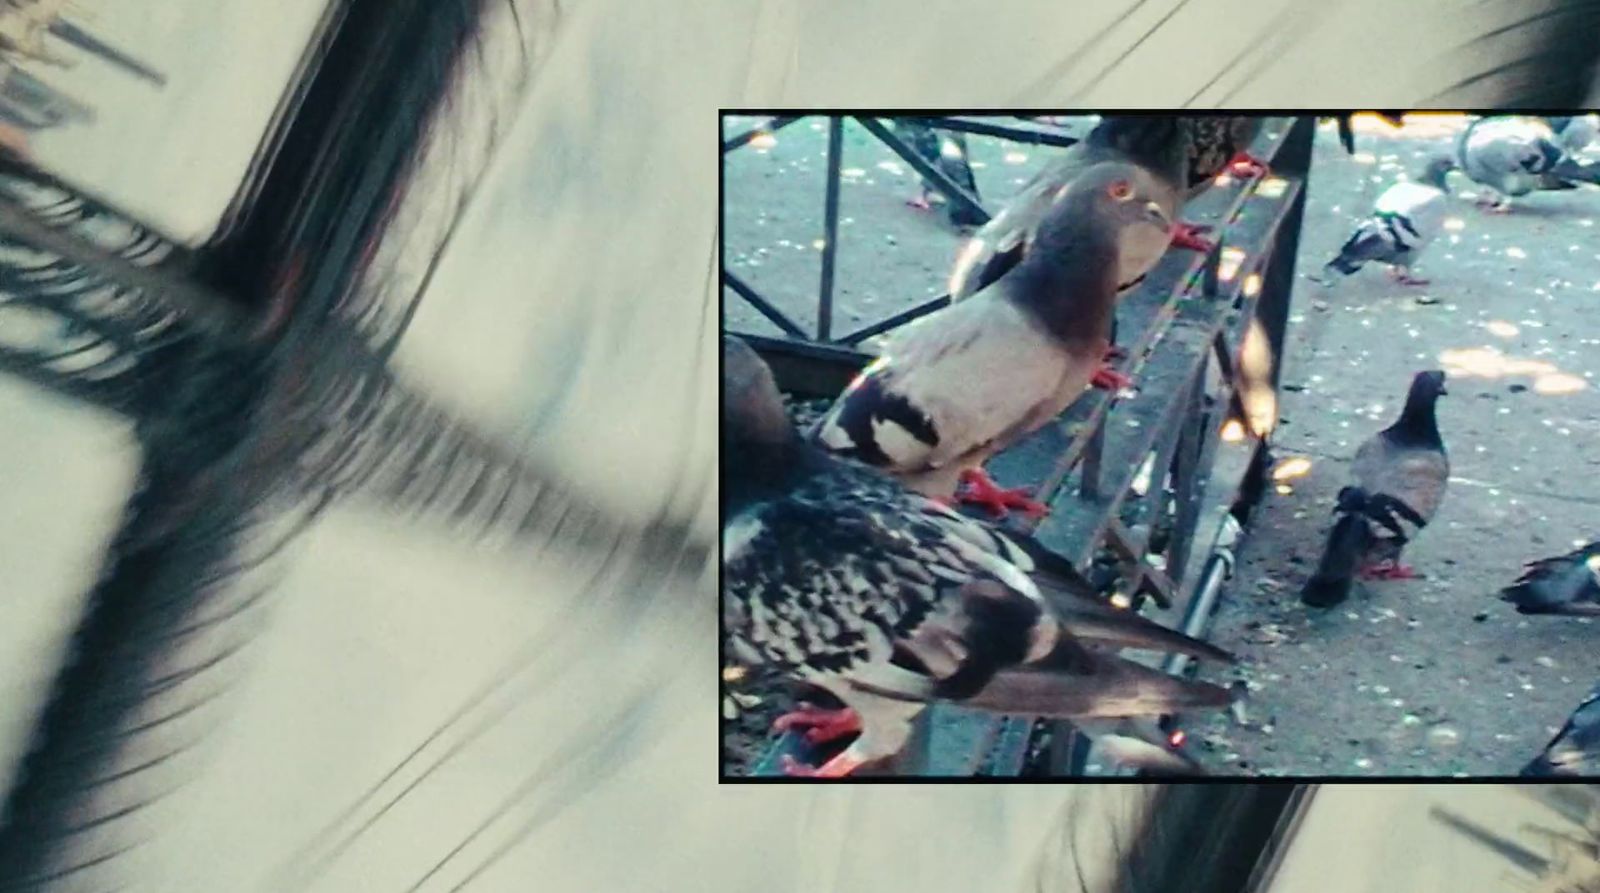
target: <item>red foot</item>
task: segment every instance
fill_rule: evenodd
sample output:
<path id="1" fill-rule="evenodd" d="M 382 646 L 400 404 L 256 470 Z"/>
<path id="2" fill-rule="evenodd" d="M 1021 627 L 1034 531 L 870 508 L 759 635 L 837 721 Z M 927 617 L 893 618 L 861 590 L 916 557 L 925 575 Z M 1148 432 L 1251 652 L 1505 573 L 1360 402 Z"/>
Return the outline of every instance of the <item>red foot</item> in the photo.
<path id="1" fill-rule="evenodd" d="M 1094 374 L 1091 379 L 1091 385 L 1096 388 L 1110 391 L 1114 393 L 1134 387 L 1134 380 L 1128 376 L 1107 365 L 1102 365 Z"/>
<path id="2" fill-rule="evenodd" d="M 1394 277 L 1396 282 L 1403 285 L 1416 286 L 1424 286 L 1430 284 L 1432 280 L 1414 277 L 1408 274 L 1399 274 Z"/>
<path id="3" fill-rule="evenodd" d="M 999 488 L 982 468 L 965 470 L 960 477 L 962 489 L 958 494 L 958 500 L 966 504 L 985 506 L 996 516 L 1004 518 L 1014 508 L 1032 516 L 1041 516 L 1049 510 L 1047 506 L 1030 498 L 1025 488 L 1009 489 Z"/>
<path id="4" fill-rule="evenodd" d="M 1264 162 L 1256 158 L 1249 153 L 1241 151 L 1234 156 L 1227 166 L 1229 171 L 1235 176 L 1246 178 L 1258 176 L 1264 176 L 1270 173 L 1270 167 Z"/>
<path id="5" fill-rule="evenodd" d="M 861 730 L 860 717 L 852 708 L 830 709 L 820 708 L 808 702 L 800 702 L 796 709 L 780 716 L 773 722 L 773 729 L 779 731 L 794 729 L 805 729 L 804 737 L 811 745 L 829 742 Z"/>
<path id="6" fill-rule="evenodd" d="M 1360 574 L 1363 579 L 1376 580 L 1394 580 L 1415 579 L 1419 576 L 1411 566 L 1397 564 L 1391 561 L 1386 561 L 1363 568 Z"/>
<path id="7" fill-rule="evenodd" d="M 781 765 L 785 774 L 791 777 L 832 778 L 841 778 L 849 775 L 862 765 L 864 761 L 855 758 L 846 751 L 818 767 L 812 767 L 801 763 L 793 757 L 787 754 L 783 756 Z"/>
<path id="8" fill-rule="evenodd" d="M 1213 229 L 1208 225 L 1199 225 L 1180 222 L 1174 225 L 1173 236 L 1170 245 L 1174 247 L 1203 252 L 1210 252 L 1214 247 L 1214 242 L 1201 238 L 1199 234 Z"/>
<path id="9" fill-rule="evenodd" d="M 930 210 L 931 206 L 925 195 L 919 196 L 906 200 L 906 204 L 911 207 L 920 210 Z"/>

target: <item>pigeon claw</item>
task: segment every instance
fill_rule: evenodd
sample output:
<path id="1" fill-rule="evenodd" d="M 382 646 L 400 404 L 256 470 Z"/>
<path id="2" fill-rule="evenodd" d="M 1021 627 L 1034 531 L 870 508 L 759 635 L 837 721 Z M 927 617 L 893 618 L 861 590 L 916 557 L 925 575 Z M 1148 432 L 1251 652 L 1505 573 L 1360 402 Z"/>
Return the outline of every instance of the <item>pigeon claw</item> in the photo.
<path id="1" fill-rule="evenodd" d="M 862 765 L 865 761 L 855 757 L 847 750 L 819 766 L 814 767 L 802 763 L 791 755 L 786 754 L 782 757 L 781 764 L 784 774 L 790 777 L 815 778 L 841 778 L 849 775 Z"/>
<path id="2" fill-rule="evenodd" d="M 998 517 L 1004 518 L 1011 509 L 1018 509 L 1031 516 L 1042 516 L 1049 510 L 1046 505 L 1031 498 L 1025 488 L 1006 489 L 999 487 L 983 469 L 970 469 L 962 473 L 960 480 L 962 486 L 957 499 L 964 504 L 983 506 Z"/>
<path id="3" fill-rule="evenodd" d="M 1374 580 L 1394 580 L 1417 579 L 1420 575 L 1410 566 L 1398 564 L 1392 561 L 1385 561 L 1362 568 L 1361 575 L 1363 579 Z"/>
<path id="4" fill-rule="evenodd" d="M 1208 225 L 1200 225 L 1180 222 L 1174 226 L 1171 244 L 1174 247 L 1202 252 L 1209 252 L 1215 247 L 1214 243 L 1201 237 L 1201 233 L 1209 231 L 1212 227 Z"/>
<path id="5" fill-rule="evenodd" d="M 1132 388 L 1135 380 L 1128 376 L 1107 365 L 1102 364 L 1095 372 L 1091 378 L 1091 385 L 1096 388 L 1116 392 Z"/>
<path id="6" fill-rule="evenodd" d="M 808 702 L 800 702 L 796 709 L 780 716 L 772 723 L 775 731 L 803 730 L 806 741 L 811 744 L 827 743 L 860 731 L 862 722 L 855 710 L 848 708 L 832 709 L 820 708 Z"/>
<path id="7" fill-rule="evenodd" d="M 908 199 L 904 202 L 908 206 L 920 210 L 926 211 L 931 210 L 931 205 L 925 193 Z"/>
<path id="8" fill-rule="evenodd" d="M 1423 286 L 1431 284 L 1431 280 L 1413 276 L 1407 271 L 1394 271 L 1392 275 L 1395 281 L 1399 284 L 1413 286 Z"/>
<path id="9" fill-rule="evenodd" d="M 1264 162 L 1256 158 L 1248 152 L 1241 151 L 1228 163 L 1227 168 L 1235 177 L 1248 178 L 1258 176 L 1265 176 L 1270 173 L 1270 167 Z"/>

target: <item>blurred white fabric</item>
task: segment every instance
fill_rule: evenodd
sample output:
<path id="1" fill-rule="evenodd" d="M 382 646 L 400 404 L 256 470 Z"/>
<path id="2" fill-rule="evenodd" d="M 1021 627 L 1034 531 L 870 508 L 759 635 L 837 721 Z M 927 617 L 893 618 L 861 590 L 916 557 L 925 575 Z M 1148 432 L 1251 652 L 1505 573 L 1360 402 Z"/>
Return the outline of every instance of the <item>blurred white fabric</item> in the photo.
<path id="1" fill-rule="evenodd" d="M 1495 3 L 1272 0 L 1065 4 L 1057 0 L 824 2 L 587 0 L 562 4 L 560 28 L 491 175 L 398 354 L 399 369 L 490 428 L 516 432 L 620 510 L 648 516 L 673 500 L 697 506 L 706 532 L 715 518 L 717 108 L 992 107 L 1410 107 L 1457 75 L 1439 59 L 1482 27 Z M 309 889 L 332 891 L 449 891 L 487 862 L 466 889 L 568 891 L 960 891 L 1017 890 L 1075 787 L 718 787 L 713 581 L 647 611 L 566 605 L 591 569 L 507 560 L 394 519 L 341 509 L 307 536 L 226 726 L 211 742 L 210 770 L 165 805 L 162 831 L 128 865 L 130 885 L 149 890 L 281 891 L 276 871 L 303 845 L 338 841 L 323 828 L 488 681 L 516 678 L 507 666 L 532 637 L 550 634 L 565 675 L 539 668 L 513 708 L 373 827 Z M 87 67 L 69 74 L 75 92 L 106 97 L 101 126 L 41 138 L 39 153 L 55 170 L 185 238 L 201 238 L 222 212 L 319 7 L 315 0 L 283 4 L 173 0 L 108 6 L 99 32 L 135 28 L 139 51 L 173 77 L 165 95 Z M 0 382 L 0 568 L 5 568 L 0 758 L 14 760 L 97 550 L 120 505 L 131 459 L 119 425 Z M 414 885 L 539 769 L 558 757 L 566 767 L 419 886 Z M 631 721 L 616 743 L 598 735 Z"/>

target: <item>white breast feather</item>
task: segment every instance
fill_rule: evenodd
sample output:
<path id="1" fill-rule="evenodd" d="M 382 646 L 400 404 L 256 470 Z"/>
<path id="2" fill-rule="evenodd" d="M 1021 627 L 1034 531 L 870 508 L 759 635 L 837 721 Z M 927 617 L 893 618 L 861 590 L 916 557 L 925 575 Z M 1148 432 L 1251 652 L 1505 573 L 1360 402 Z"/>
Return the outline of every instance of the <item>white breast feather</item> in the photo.
<path id="1" fill-rule="evenodd" d="M 987 296 L 963 302 L 902 331 L 888 349 L 894 391 L 930 417 L 941 442 L 934 448 L 914 440 L 914 450 L 906 454 L 906 466 L 938 467 L 1001 435 L 1036 406 L 1057 394 L 1070 372 L 1080 393 L 1094 371 L 1095 363 L 1073 362 L 1059 344 L 1038 328 L 1033 319 L 1010 303 Z"/>
<path id="2" fill-rule="evenodd" d="M 747 550 L 754 539 L 764 532 L 765 528 L 760 519 L 753 514 L 747 513 L 734 518 L 725 526 L 722 535 L 722 551 L 724 564 L 737 559 Z"/>

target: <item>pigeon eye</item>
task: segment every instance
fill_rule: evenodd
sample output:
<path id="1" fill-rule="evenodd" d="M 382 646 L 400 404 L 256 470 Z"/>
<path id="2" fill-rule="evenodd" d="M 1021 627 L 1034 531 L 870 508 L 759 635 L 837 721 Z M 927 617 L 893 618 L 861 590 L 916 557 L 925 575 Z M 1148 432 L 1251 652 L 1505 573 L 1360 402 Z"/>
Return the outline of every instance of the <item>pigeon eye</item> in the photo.
<path id="1" fill-rule="evenodd" d="M 1132 197 L 1133 191 L 1131 184 L 1127 181 L 1123 180 L 1119 180 L 1112 183 L 1108 188 L 1108 194 L 1114 199 L 1118 201 L 1127 201 Z"/>

